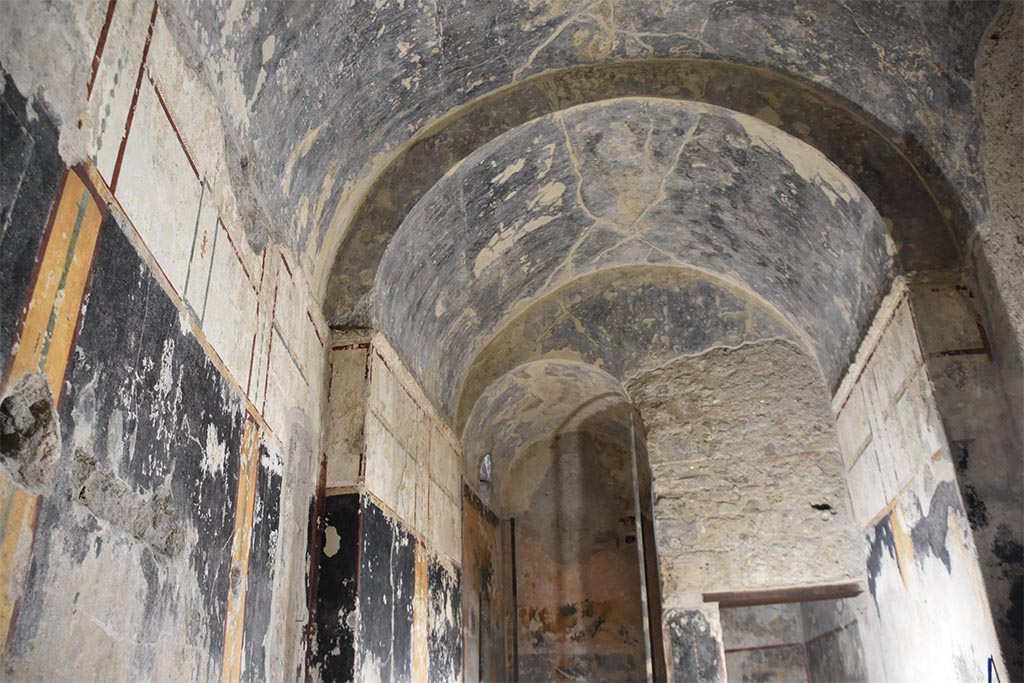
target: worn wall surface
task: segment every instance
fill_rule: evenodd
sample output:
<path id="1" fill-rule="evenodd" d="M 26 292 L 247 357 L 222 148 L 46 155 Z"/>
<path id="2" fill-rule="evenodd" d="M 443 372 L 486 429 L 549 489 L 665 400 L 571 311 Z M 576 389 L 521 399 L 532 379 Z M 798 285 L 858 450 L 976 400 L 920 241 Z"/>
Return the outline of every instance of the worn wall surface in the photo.
<path id="1" fill-rule="evenodd" d="M 311 662 L 322 681 L 348 681 L 354 679 L 358 588 L 358 572 L 360 565 L 360 502 L 357 493 L 326 496 L 324 507 L 324 533 L 318 559 L 316 611 L 315 616 L 315 645 L 311 649 Z"/>
<path id="2" fill-rule="evenodd" d="M 629 389 L 644 420 L 654 486 L 654 513 L 665 606 L 691 594 L 847 581 L 863 574 L 825 389 L 811 358 L 787 341 L 768 341 L 732 349 L 715 349 L 698 356 L 682 358 L 632 380 Z"/>
<path id="3" fill-rule="evenodd" d="M 511 579 L 512 561 L 510 544 L 505 542 L 504 526 L 494 512 L 488 508 L 468 485 L 463 486 L 463 587 L 462 622 L 464 626 L 464 680 L 497 683 L 512 679 L 513 666 L 511 660 L 513 654 L 512 611 L 514 611 Z"/>
<path id="4" fill-rule="evenodd" d="M 720 614 L 729 681 L 806 681 L 816 683 L 852 683 L 866 680 L 857 625 L 857 606 L 864 601 L 859 598 L 727 607 L 720 609 Z"/>
<path id="5" fill-rule="evenodd" d="M 0 46 L 3 75 L 2 253 L 3 320 L 0 331 L 3 377 L 0 387 L 19 445 L 5 455 L 4 534 L 0 620 L 11 635 L 3 663 L 12 676 L 34 678 L 189 676 L 260 680 L 272 675 L 287 679 L 301 675 L 307 511 L 318 453 L 324 324 L 294 257 L 274 247 L 250 246 L 225 169 L 224 138 L 215 113 L 216 101 L 199 82 L 154 3 L 12 5 Z M 19 399 L 37 369 L 45 376 L 53 404 L 56 442 L 40 438 Z M 64 657 L 53 656 L 54 642 L 86 643 Z M 29 451 L 41 457 L 34 465 L 23 460 Z"/>
<path id="6" fill-rule="evenodd" d="M 979 188 L 977 150 L 979 134 L 970 99 L 976 46 L 996 7 L 988 3 L 945 3 L 930 11 L 917 2 L 836 4 L 773 2 L 720 6 L 703 2 L 679 3 L 668 9 L 655 2 L 531 3 L 470 8 L 454 2 L 340 8 L 326 1 L 283 10 L 260 0 L 236 4 L 228 11 L 207 0 L 172 2 L 181 40 L 194 45 L 205 77 L 221 95 L 226 126 L 247 142 L 232 154 L 236 175 L 258 188 L 253 200 L 272 217 L 268 223 L 326 268 L 372 180 L 409 142 L 438 128 L 468 119 L 433 156 L 399 167 L 394 197 L 425 189 L 414 181 L 426 175 L 426 187 L 464 154 L 446 152 L 467 137 L 474 146 L 529 117 L 602 96 L 622 65 L 686 58 L 761 67 L 754 72 L 789 74 L 793 88 L 810 90 L 801 107 L 772 113 L 791 126 L 812 117 L 829 95 L 871 122 L 849 137 L 854 142 L 877 126 L 915 161 L 928 156 L 961 194 L 960 202 L 974 210 L 980 205 L 970 194 Z M 752 113 L 772 103 L 763 75 L 741 90 Z M 240 166 L 239 156 L 268 159 L 268 167 L 288 170 L 282 178 Z M 713 75 L 697 72 L 694 84 L 677 76 L 675 88 L 701 94 Z M 563 82 L 541 78 L 556 70 L 591 66 L 590 73 Z M 627 75 L 634 94 L 650 94 L 649 74 Z M 486 94 L 519 116 L 488 116 Z"/>
<path id="7" fill-rule="evenodd" d="M 458 434 L 491 383 L 540 358 L 590 363 L 620 382 L 679 356 L 783 336 L 806 347 L 833 388 L 842 377 L 892 273 L 967 264 L 993 362 L 983 365 L 971 338 L 941 349 L 922 330 L 927 362 L 892 361 L 880 332 L 836 399 L 855 514 L 866 535 L 872 616 L 857 623 L 872 639 L 872 675 L 899 677 L 894 642 L 965 679 L 997 648 L 979 608 L 988 589 L 1004 644 L 1019 627 L 1020 535 L 1012 528 L 1014 479 L 985 477 L 985 470 L 1014 473 L 1009 437 L 987 421 L 1020 422 L 1020 117 L 1020 9 L 992 2 L 678 3 L 670 8 L 648 1 L 354 4 L 123 0 L 93 3 L 53 1 L 8 4 L 0 31 L 0 420 L 3 424 L 0 559 L 0 634 L 9 675 L 65 677 L 82 670 L 147 677 L 299 678 L 310 574 L 327 539 L 306 526 L 329 495 L 360 493 L 360 515 L 376 515 L 392 539 L 359 554 L 368 566 L 399 557 L 379 579 L 411 600 L 411 677 L 457 678 L 462 655 L 440 646 L 459 628 L 462 499 Z M 831 501 L 835 480 L 822 457 L 770 453 L 774 438 L 751 453 L 774 466 L 733 476 L 769 527 L 793 521 L 801 549 L 813 528 L 827 538 L 846 508 Z M 666 611 L 666 628 L 677 633 L 713 633 L 718 617 L 687 604 Z M 350 348 L 331 348 L 322 305 L 335 326 L 379 325 L 398 351 L 366 333 Z M 760 483 L 776 479 L 787 489 L 816 486 L 829 500 L 796 495 L 779 509 Z M 703 459 L 688 480 L 714 503 L 725 489 Z M 842 542 L 813 569 L 781 568 L 784 578 L 846 567 Z M 740 453 L 745 446 L 721 437 L 737 423 L 715 407 L 711 443 Z M 775 546 L 749 568 L 756 583 L 788 549 Z M 40 642 L 89 642 L 67 658 L 47 657 Z M 711 534 L 717 522 L 689 530 L 692 510 L 676 502 L 683 534 Z M 673 670 L 716 669 L 716 657 L 683 661 L 672 653 Z M 112 608 L 129 591 L 161 598 L 126 610 Z M 389 617 L 404 634 L 404 612 L 392 603 Z M 990 388 L 998 381 L 1011 402 L 1008 411 Z M 325 464 L 321 491 L 313 497 L 318 462 Z M 717 500 L 722 520 L 736 512 Z"/>
<path id="8" fill-rule="evenodd" d="M 863 534 L 868 586 L 872 601 L 859 623 L 870 679 L 941 678 L 965 681 L 986 677 L 991 656 L 1001 679 L 1010 680 L 1005 669 L 966 508 L 957 483 L 955 465 L 936 404 L 935 393 L 905 286 L 899 281 L 880 309 L 857 360 L 832 401 L 855 519 Z"/>
<path id="9" fill-rule="evenodd" d="M 645 676 L 644 621 L 634 491 L 630 421 L 633 411 L 619 382 L 599 368 L 574 361 L 546 359 L 522 364 L 492 383 L 477 401 L 465 431 L 465 478 L 476 477 L 498 516 L 514 521 L 514 608 L 517 625 L 516 661 L 520 680 L 643 680 Z M 650 478 L 640 430 L 637 452 L 645 491 Z"/>
<path id="10" fill-rule="evenodd" d="M 808 665 L 800 607 L 799 603 L 787 603 L 742 607 L 721 608 L 720 615 L 728 679 L 730 683 L 753 681 L 813 681 L 808 674 Z M 839 679 L 818 679 L 839 683 Z"/>
<path id="11" fill-rule="evenodd" d="M 41 267 L 8 369 L 5 410 L 15 421 L 28 353 L 38 353 L 40 369 L 49 367 L 64 353 L 64 367 L 52 371 L 55 408 L 59 403 L 58 450 L 47 467 L 34 472 L 17 464 L 15 451 L 5 453 L 5 464 L 16 478 L 7 488 L 5 505 L 19 507 L 19 484 L 38 494 L 28 555 L 24 545 L 5 560 L 9 590 L 17 590 L 19 607 L 4 626 L 12 627 L 4 666 L 14 678 L 74 677 L 81 671 L 114 678 L 132 670 L 143 676 L 238 676 L 243 669 L 253 678 L 265 676 L 277 547 L 282 464 L 280 448 L 271 441 L 183 319 L 183 313 L 157 282 L 112 213 L 101 223 L 97 199 L 72 170 L 65 176 L 42 261 L 44 267 L 62 232 L 72 238 L 64 246 L 70 266 L 60 278 Z M 62 640 L 88 645 L 55 659 L 51 645 Z M 52 323 L 44 330 L 38 328 L 36 311 L 45 311 Z M 29 558 L 27 581 L 11 559 Z M 54 310 L 44 309 L 46 282 L 56 285 L 49 295 Z M 87 304 L 81 288 L 75 300 L 75 282 L 88 283 Z M 18 537 L 27 532 L 14 526 L 7 530 Z M 94 253 L 82 254 L 90 243 Z"/>
<path id="12" fill-rule="evenodd" d="M 599 367 L 602 371 L 621 379 L 658 366 L 678 356 L 695 354 L 717 345 L 735 346 L 741 343 L 770 338 L 791 338 L 797 334 L 778 315 L 755 297 L 701 271 L 680 267 L 626 267 L 605 269 L 577 279 L 533 303 L 500 329 L 477 355 L 462 384 L 455 420 L 456 428 L 463 427 L 483 393 L 514 368 L 542 359 L 576 360 Z"/>
<path id="13" fill-rule="evenodd" d="M 858 624 L 865 610 L 870 608 L 870 597 L 866 594 L 853 598 L 805 602 L 800 604 L 800 609 L 810 681 L 852 682 L 868 680 L 864 662 L 864 656 Z"/>
<path id="14" fill-rule="evenodd" d="M 969 264 L 975 281 L 972 285 L 981 301 L 980 307 L 987 330 L 993 358 L 999 370 L 999 377 L 1009 400 L 1019 439 L 1024 440 L 1024 193 L 1019 192 L 1024 180 L 1024 156 L 1018 153 L 1024 146 L 1024 119 L 1019 115 L 1024 107 L 1024 10 L 1017 2 L 1004 2 L 987 30 L 977 54 L 975 96 L 982 124 L 982 165 L 989 202 L 988 216 L 978 223 L 976 237 L 969 246 Z"/>
<path id="15" fill-rule="evenodd" d="M 580 680 L 636 681 L 645 679 L 644 623 L 629 447 L 613 437 L 627 436 L 603 430 L 594 423 L 586 431 L 561 433 L 522 449 L 504 481 L 501 498 L 503 513 L 515 518 L 519 673 L 522 680 L 556 680 L 565 676 Z"/>
<path id="16" fill-rule="evenodd" d="M 1024 676 L 1024 451 L 1000 377 L 1000 372 L 971 290 L 961 284 L 955 274 L 917 278 L 910 284 L 910 301 L 937 407 L 954 459 L 957 481 L 972 530 L 1007 667 L 1015 679 Z"/>
<path id="17" fill-rule="evenodd" d="M 583 558 L 567 562 L 548 556 L 544 536 L 551 534 L 550 529 L 536 530 L 529 519 L 516 521 L 516 549 L 519 675 L 521 680 L 645 681 L 644 631 L 640 593 L 640 575 L 635 543 L 626 543 L 623 538 L 635 528 L 625 520 L 619 534 L 603 540 L 602 546 Z M 595 506 L 605 504 L 598 497 L 590 497 Z"/>
<path id="18" fill-rule="evenodd" d="M 664 634 L 667 674 L 667 680 L 671 683 L 681 683 L 689 681 L 709 682 L 726 680 L 726 658 L 723 645 L 723 636 L 718 606 L 715 602 L 667 608 L 664 614 Z"/>

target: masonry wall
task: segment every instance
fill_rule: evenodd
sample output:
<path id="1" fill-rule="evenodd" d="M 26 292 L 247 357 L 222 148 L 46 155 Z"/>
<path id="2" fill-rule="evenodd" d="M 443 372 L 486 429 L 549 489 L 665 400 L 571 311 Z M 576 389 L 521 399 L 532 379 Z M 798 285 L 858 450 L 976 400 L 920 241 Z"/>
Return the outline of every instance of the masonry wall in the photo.
<path id="1" fill-rule="evenodd" d="M 967 681 L 986 679 L 991 657 L 1000 679 L 1007 680 L 969 519 L 957 482 L 956 469 L 935 400 L 935 393 L 906 287 L 898 282 L 882 305 L 855 361 L 833 401 L 856 524 L 862 529 L 870 602 L 865 605 L 859 622 L 869 680 L 935 679 Z"/>
<path id="2" fill-rule="evenodd" d="M 301 267 L 287 251 L 246 241 L 247 217 L 231 187 L 215 100 L 199 85 L 167 29 L 167 16 L 152 2 L 72 5 L 66 18 L 41 12 L 48 36 L 75 36 L 51 41 L 27 84 L 2 74 L 3 160 L 0 184 L 4 268 L 0 271 L 0 389 L 6 430 L 18 433 L 3 446 L 3 544 L 0 555 L 0 636 L 7 636 L 2 666 L 9 677 L 67 679 L 87 671 L 96 677 L 265 679 L 301 677 L 307 513 L 318 457 L 325 325 L 311 299 Z M 60 51 L 88 43 L 89 54 Z M 84 69 L 61 70 L 77 58 Z"/>
<path id="3" fill-rule="evenodd" d="M 715 349 L 699 356 L 683 358 L 631 380 L 629 387 L 646 424 L 654 491 L 654 509 L 664 605 L 669 608 L 704 592 L 748 590 L 846 581 L 860 574 L 843 477 L 824 387 L 813 361 L 787 341 L 769 341 L 730 349 Z"/>

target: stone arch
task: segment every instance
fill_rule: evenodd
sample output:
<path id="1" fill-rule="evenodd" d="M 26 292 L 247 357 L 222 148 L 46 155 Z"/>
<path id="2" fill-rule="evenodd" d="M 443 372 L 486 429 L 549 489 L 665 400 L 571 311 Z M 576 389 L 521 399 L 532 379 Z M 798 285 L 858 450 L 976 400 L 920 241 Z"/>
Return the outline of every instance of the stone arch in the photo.
<path id="1" fill-rule="evenodd" d="M 497 90 L 454 109 L 425 128 L 399 150 L 357 197 L 347 202 L 351 207 L 325 285 L 325 315 L 336 328 L 368 324 L 369 295 L 382 255 L 407 214 L 435 183 L 475 150 L 508 131 L 549 114 L 584 104 L 629 97 L 650 97 L 703 102 L 757 117 L 817 149 L 851 179 L 871 200 L 891 228 L 901 271 L 937 269 L 955 265 L 971 224 L 970 214 L 928 155 L 861 108 L 818 85 L 768 68 L 710 60 L 660 59 L 573 67 L 548 71 Z"/>

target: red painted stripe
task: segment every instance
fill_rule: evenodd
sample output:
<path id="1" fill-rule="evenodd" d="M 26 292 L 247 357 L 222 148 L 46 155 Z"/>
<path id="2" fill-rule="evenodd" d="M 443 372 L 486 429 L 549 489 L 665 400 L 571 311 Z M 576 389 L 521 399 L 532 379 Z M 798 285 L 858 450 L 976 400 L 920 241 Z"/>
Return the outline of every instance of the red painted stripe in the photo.
<path id="1" fill-rule="evenodd" d="M 255 349 L 258 333 L 254 333 L 251 347 L 250 360 L 248 372 L 246 389 L 245 393 L 248 398 L 251 390 L 252 374 L 253 370 Z"/>
<path id="2" fill-rule="evenodd" d="M 356 343 L 344 345 L 331 346 L 331 350 L 343 350 L 362 349 L 366 349 L 370 347 L 370 344 L 367 342 L 363 342 L 359 343 Z"/>
<path id="3" fill-rule="evenodd" d="M 98 74 L 98 70 L 104 50 L 116 5 L 116 0 L 110 0 L 103 25 L 100 34 L 96 50 L 92 62 L 91 75 L 87 87 L 87 99 L 91 98 L 91 94 Z"/>
<path id="4" fill-rule="evenodd" d="M 324 343 L 317 326 L 312 317 L 310 312 L 307 310 L 307 317 L 312 325 L 317 338 L 321 346 L 324 347 Z"/>
<path id="5" fill-rule="evenodd" d="M 277 288 L 275 287 L 269 330 L 269 340 L 267 349 L 265 378 L 264 387 L 264 394 L 262 398 L 262 404 L 261 413 L 265 414 L 267 400 L 269 380 L 269 373 L 274 334 L 274 328 L 276 312 Z"/>
<path id="6" fill-rule="evenodd" d="M 130 107 L 127 117 L 125 131 L 119 149 L 110 185 L 111 194 L 116 194 L 116 189 L 130 132 L 138 102 L 146 63 L 153 35 L 158 8 L 158 3 L 154 2 L 149 26 Z"/>
<path id="7" fill-rule="evenodd" d="M 724 650 L 726 654 L 752 651 L 777 649 L 798 647 L 801 648 L 805 647 L 803 642 L 795 642 L 793 643 L 785 643 L 733 648 L 729 648 Z"/>
<path id="8" fill-rule="evenodd" d="M 200 180 L 200 174 L 197 166 L 193 159 L 183 138 L 165 101 L 156 82 L 150 79 L 151 84 L 153 85 L 154 91 L 167 119 L 189 163 L 197 180 Z"/>
<path id="9" fill-rule="evenodd" d="M 856 618 L 845 625 L 837 627 L 811 638 L 805 642 L 809 643 L 835 635 L 849 628 L 857 623 Z"/>
<path id="10" fill-rule="evenodd" d="M 252 286 L 252 278 L 250 274 L 230 233 L 221 219 L 218 216 L 218 222 L 223 230 L 244 273 Z M 254 287 L 254 292 L 258 294 L 258 292 Z"/>

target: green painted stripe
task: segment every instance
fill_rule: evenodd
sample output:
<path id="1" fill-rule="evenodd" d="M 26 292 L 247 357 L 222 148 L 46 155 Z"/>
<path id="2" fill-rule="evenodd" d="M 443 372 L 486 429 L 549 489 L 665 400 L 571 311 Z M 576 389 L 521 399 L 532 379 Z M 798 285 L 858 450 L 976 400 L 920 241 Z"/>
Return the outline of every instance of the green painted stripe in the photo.
<path id="1" fill-rule="evenodd" d="M 209 294 L 210 285 L 212 278 L 212 272 L 216 250 L 220 229 L 219 229 L 219 215 L 214 224 L 214 239 L 212 244 L 206 283 L 203 302 L 202 313 L 200 319 L 200 328 L 204 329 L 205 318 Z"/>
<path id="2" fill-rule="evenodd" d="M 9 494 L 7 495 L 2 514 L 0 514 L 0 547 L 5 542 L 8 529 L 8 525 L 11 508 L 13 504 L 13 500 L 16 494 L 16 488 L 12 481 Z"/>
<path id="3" fill-rule="evenodd" d="M 44 369 L 52 339 L 59 307 L 63 300 L 61 295 L 66 287 L 67 279 L 75 253 L 75 249 L 88 204 L 91 195 L 87 189 L 83 189 L 82 197 L 78 206 L 78 213 L 76 217 L 75 225 L 66 255 L 61 277 L 51 310 L 44 339 L 44 342 L 38 365 L 40 372 Z"/>
<path id="4" fill-rule="evenodd" d="M 189 305 L 189 286 L 192 266 L 197 239 L 199 223 L 202 209 L 206 186 L 205 177 L 201 183 L 201 191 L 194 228 L 188 264 L 187 267 L 186 277 L 183 288 L 183 298 L 186 304 Z M 197 317 L 194 310 L 192 310 L 193 316 Z"/>

